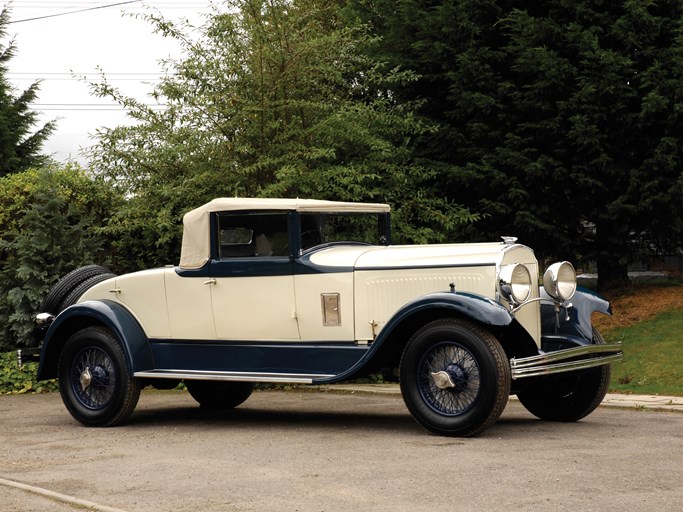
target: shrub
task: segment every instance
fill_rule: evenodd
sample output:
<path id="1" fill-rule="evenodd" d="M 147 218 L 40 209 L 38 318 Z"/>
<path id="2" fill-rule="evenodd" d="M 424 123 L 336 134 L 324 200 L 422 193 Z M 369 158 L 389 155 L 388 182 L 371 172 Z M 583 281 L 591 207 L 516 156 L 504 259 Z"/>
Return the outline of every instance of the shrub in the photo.
<path id="1" fill-rule="evenodd" d="M 58 385 L 56 379 L 38 382 L 36 378 L 37 372 L 37 363 L 32 362 L 25 363 L 20 369 L 15 352 L 0 353 L 0 394 L 44 393 L 58 390 Z"/>
<path id="2" fill-rule="evenodd" d="M 106 182 L 92 178 L 82 169 L 71 165 L 64 168 L 52 168 L 34 169 L 0 178 L 0 351 L 30 345 L 34 318 L 44 297 L 59 278 L 76 267 L 91 263 L 106 263 L 106 242 L 98 231 L 116 205 L 116 197 Z"/>

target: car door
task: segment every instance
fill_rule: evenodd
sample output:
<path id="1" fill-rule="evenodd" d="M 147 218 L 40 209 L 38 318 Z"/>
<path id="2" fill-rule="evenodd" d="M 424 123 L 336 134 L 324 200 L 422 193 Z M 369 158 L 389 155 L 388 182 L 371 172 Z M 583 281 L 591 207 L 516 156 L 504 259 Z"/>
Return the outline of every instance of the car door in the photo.
<path id="1" fill-rule="evenodd" d="M 180 271 L 171 268 L 165 270 L 165 286 L 170 332 L 170 338 L 177 340 L 195 340 L 199 341 L 216 339 L 216 335 L 211 304 L 211 294 L 207 277 L 193 271 Z"/>
<path id="2" fill-rule="evenodd" d="M 240 341 L 295 341 L 300 339 L 295 303 L 293 267 L 288 251 L 287 212 L 240 212 L 219 214 L 217 220 L 217 247 L 218 257 L 211 262 L 209 284 L 217 339 Z"/>

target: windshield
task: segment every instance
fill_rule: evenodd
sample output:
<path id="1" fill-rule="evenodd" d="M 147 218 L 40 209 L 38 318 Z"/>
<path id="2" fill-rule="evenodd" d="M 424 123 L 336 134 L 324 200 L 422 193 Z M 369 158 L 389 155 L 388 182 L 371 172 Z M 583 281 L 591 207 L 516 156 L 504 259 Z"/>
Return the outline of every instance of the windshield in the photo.
<path id="1" fill-rule="evenodd" d="M 305 252 L 321 245 L 338 242 L 364 243 L 374 245 L 389 245 L 389 230 L 388 215 L 384 213 L 377 214 L 371 213 L 301 213 L 301 251 Z"/>

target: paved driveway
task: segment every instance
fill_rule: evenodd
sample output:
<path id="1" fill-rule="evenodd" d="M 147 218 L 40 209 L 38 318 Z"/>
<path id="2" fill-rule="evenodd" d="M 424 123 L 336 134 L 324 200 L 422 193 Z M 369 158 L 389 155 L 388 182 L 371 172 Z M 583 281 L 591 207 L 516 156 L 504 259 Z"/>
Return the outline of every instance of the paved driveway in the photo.
<path id="1" fill-rule="evenodd" d="M 0 396 L 0 478 L 59 493 L 48 498 L 0 482 L 0 512 L 58 512 L 80 510 L 73 505 L 54 500 L 62 495 L 78 498 L 100 510 L 149 511 L 405 511 L 573 511 L 579 510 L 678 511 L 683 500 L 683 414 L 601 408 L 581 422 L 569 424 L 546 423 L 533 418 L 516 402 L 510 403 L 499 421 L 481 436 L 473 439 L 451 439 L 426 434 L 411 418 L 397 396 L 362 396 L 329 393 L 257 392 L 242 406 L 231 413 L 212 413 L 199 409 L 187 393 L 145 391 L 128 425 L 111 429 L 82 428 L 69 417 L 58 395 Z"/>

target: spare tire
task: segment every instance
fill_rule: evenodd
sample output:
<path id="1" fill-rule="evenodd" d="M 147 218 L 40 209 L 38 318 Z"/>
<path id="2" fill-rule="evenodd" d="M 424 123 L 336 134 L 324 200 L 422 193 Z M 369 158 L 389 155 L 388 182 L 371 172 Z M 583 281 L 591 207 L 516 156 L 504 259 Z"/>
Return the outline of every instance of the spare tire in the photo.
<path id="1" fill-rule="evenodd" d="M 116 277 L 116 275 L 110 272 L 102 274 L 96 275 L 89 278 L 79 284 L 63 299 L 58 308 L 58 313 L 70 306 L 76 304 L 82 295 L 92 287 L 97 284 L 111 278 Z"/>
<path id="2" fill-rule="evenodd" d="M 60 308 L 67 298 L 74 290 L 77 287 L 85 281 L 93 277 L 107 274 L 111 276 L 111 272 L 108 268 L 97 265 L 90 265 L 78 268 L 67 274 L 58 281 L 42 302 L 39 312 L 44 313 L 57 314 L 64 308 Z"/>

